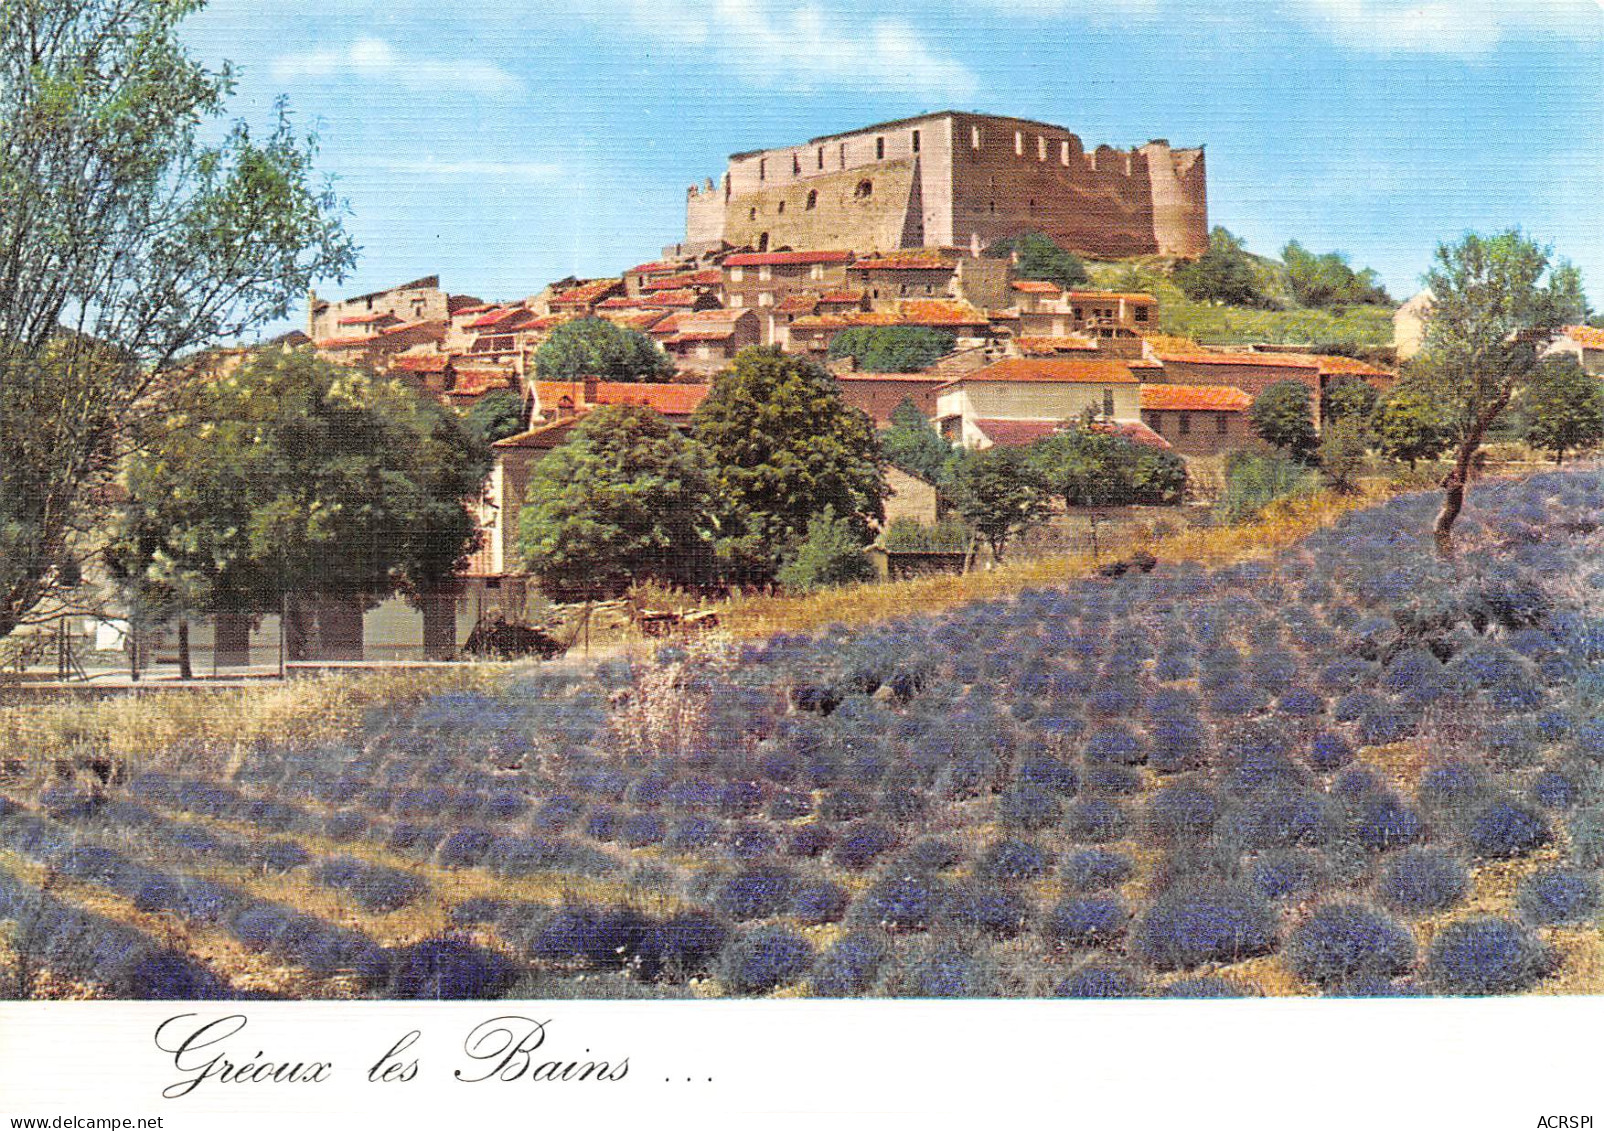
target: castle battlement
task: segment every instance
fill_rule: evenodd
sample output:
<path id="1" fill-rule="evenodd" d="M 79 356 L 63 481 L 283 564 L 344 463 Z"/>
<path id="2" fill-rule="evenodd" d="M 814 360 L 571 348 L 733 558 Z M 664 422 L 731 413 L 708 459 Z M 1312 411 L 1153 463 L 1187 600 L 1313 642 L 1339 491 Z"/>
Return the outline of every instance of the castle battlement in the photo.
<path id="1" fill-rule="evenodd" d="M 721 181 L 692 187 L 687 196 L 687 236 L 690 243 L 716 241 L 779 248 L 852 247 L 865 252 L 911 246 L 968 246 L 1041 230 L 1071 250 L 1104 258 L 1143 254 L 1200 255 L 1207 245 L 1206 175 L 1203 148 L 1173 149 L 1162 139 L 1125 151 L 1104 144 L 1088 152 L 1079 136 L 1062 127 L 1032 120 L 944 111 L 816 138 L 802 144 L 733 154 Z"/>

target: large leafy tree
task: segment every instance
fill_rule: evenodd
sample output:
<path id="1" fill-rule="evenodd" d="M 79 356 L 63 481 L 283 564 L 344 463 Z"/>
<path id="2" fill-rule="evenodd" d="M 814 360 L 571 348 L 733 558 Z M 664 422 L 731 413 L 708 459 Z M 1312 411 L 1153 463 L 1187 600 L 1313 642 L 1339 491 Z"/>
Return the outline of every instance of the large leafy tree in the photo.
<path id="1" fill-rule="evenodd" d="M 1265 307 L 1274 305 L 1263 292 L 1252 257 L 1246 252 L 1245 242 L 1222 227 L 1216 227 L 1211 231 L 1208 249 L 1198 259 L 1178 266 L 1173 276 L 1175 282 L 1190 300 L 1248 307 Z"/>
<path id="2" fill-rule="evenodd" d="M 1525 438 L 1535 447 L 1550 453 L 1556 464 L 1561 464 L 1567 452 L 1592 447 L 1604 439 L 1604 383 L 1584 372 L 1573 355 L 1546 357 L 1534 371 L 1521 405 L 1527 419 Z"/>
<path id="3" fill-rule="evenodd" d="M 1293 240 L 1284 247 L 1282 254 L 1293 295 L 1301 306 L 1324 307 L 1361 304 L 1392 305 L 1392 300 L 1372 269 L 1354 270 L 1340 252 L 1318 254 L 1309 252 Z"/>
<path id="4" fill-rule="evenodd" d="M 654 342 L 639 331 L 598 318 L 586 318 L 565 323 L 555 328 L 535 354 L 536 373 L 542 380 L 563 381 L 593 377 L 609 381 L 629 382 L 667 380 L 675 371 L 673 360 Z"/>
<path id="5" fill-rule="evenodd" d="M 925 370 L 953 350 L 956 338 L 952 332 L 928 327 L 891 326 L 884 327 L 864 326 L 847 328 L 832 339 L 829 352 L 832 358 L 852 358 L 859 370 L 867 372 L 906 373 Z"/>
<path id="6" fill-rule="evenodd" d="M 1048 281 L 1069 288 L 1085 284 L 1089 278 L 1084 262 L 1077 256 L 1063 248 L 1048 236 L 1038 232 L 1027 232 L 1018 236 L 994 242 L 985 250 L 989 258 L 1011 258 L 1018 255 L 1014 267 L 1015 274 L 1022 279 Z"/>
<path id="7" fill-rule="evenodd" d="M 995 561 L 1001 562 L 1009 541 L 1048 520 L 1053 487 L 1025 447 L 997 446 L 984 450 L 966 452 L 952 464 L 947 486 L 957 509 L 969 525 L 988 545 Z"/>
<path id="8" fill-rule="evenodd" d="M 909 474 L 919 476 L 933 483 L 938 482 L 946 465 L 954 453 L 953 445 L 943 438 L 920 410 L 909 400 L 905 399 L 892 411 L 889 427 L 880 433 L 880 445 L 887 463 Z"/>
<path id="9" fill-rule="evenodd" d="M 615 593 L 642 579 L 689 586 L 711 580 L 713 513 L 710 477 L 702 453 L 654 411 L 644 406 L 624 405 L 600 408 L 576 425 L 568 442 L 548 453 L 532 470 L 520 519 L 520 545 L 525 561 L 549 592 L 565 595 Z"/>
<path id="10" fill-rule="evenodd" d="M 864 545 L 871 537 L 870 522 L 883 519 L 883 501 L 888 493 L 880 449 L 871 418 L 844 402 L 835 379 L 817 364 L 773 349 L 753 347 L 741 352 L 730 367 L 714 376 L 710 391 L 693 418 L 692 435 L 705 448 L 713 468 L 715 492 L 720 505 L 719 541 L 737 580 L 751 582 L 771 581 L 785 552 L 805 538 L 811 519 L 831 507 Z"/>
<path id="11" fill-rule="evenodd" d="M 162 613 L 257 613 L 279 609 L 284 598 L 353 597 L 375 600 L 397 591 L 420 596 L 454 573 L 474 544 L 478 529 L 466 503 L 479 493 L 490 466 L 489 448 L 453 414 L 398 382 L 339 367 L 306 350 L 265 350 L 227 375 L 210 377 L 210 395 L 198 409 L 171 415 L 164 430 L 127 461 L 126 494 L 108 559 L 144 609 Z"/>
<path id="12" fill-rule="evenodd" d="M 1124 438 L 1081 428 L 1068 428 L 1037 441 L 1030 449 L 1033 461 L 1053 491 L 1070 507 L 1178 504 L 1184 495 L 1188 477 L 1183 459 L 1175 453 L 1138 445 Z"/>
<path id="13" fill-rule="evenodd" d="M 1289 380 L 1270 385 L 1254 398 L 1249 410 L 1249 421 L 1256 434 L 1267 443 L 1301 462 L 1310 462 L 1319 441 L 1314 421 L 1309 387 L 1301 381 Z"/>
<path id="14" fill-rule="evenodd" d="M 313 183 L 314 141 L 296 135 L 283 104 L 264 136 L 238 123 L 215 145 L 203 140 L 224 112 L 234 82 L 228 66 L 212 72 L 191 58 L 180 41 L 179 27 L 205 0 L 0 0 L 0 638 L 31 618 L 50 615 L 51 600 L 76 579 L 95 545 L 85 536 L 87 502 L 99 497 L 119 458 L 148 425 L 193 391 L 177 362 L 200 348 L 241 337 L 288 312 L 318 277 L 341 277 L 354 261 L 354 249 L 341 230 L 339 204 L 326 185 Z"/>
<path id="15" fill-rule="evenodd" d="M 1454 554 L 1453 527 L 1462 510 L 1474 462 L 1488 433 L 1538 367 L 1540 350 L 1567 324 L 1576 322 L 1586 309 L 1579 271 L 1566 262 L 1552 262 L 1552 249 L 1539 245 L 1515 229 L 1490 236 L 1469 233 L 1456 243 L 1440 245 L 1424 281 L 1434 298 L 1421 351 L 1414 363 L 1414 378 L 1444 411 L 1454 462 L 1443 482 L 1444 500 L 1432 530 L 1438 555 L 1449 558 Z"/>
<path id="16" fill-rule="evenodd" d="M 1415 383 L 1404 381 L 1390 390 L 1378 401 L 1371 425 L 1374 441 L 1380 454 L 1388 458 L 1405 462 L 1413 470 L 1421 460 L 1435 460 L 1449 448 L 1451 439 L 1445 413 L 1429 392 Z"/>
<path id="17" fill-rule="evenodd" d="M 529 414 L 521 396 L 517 393 L 507 389 L 495 389 L 481 396 L 463 415 L 464 421 L 470 429 L 491 443 L 519 433 L 525 428 Z"/>

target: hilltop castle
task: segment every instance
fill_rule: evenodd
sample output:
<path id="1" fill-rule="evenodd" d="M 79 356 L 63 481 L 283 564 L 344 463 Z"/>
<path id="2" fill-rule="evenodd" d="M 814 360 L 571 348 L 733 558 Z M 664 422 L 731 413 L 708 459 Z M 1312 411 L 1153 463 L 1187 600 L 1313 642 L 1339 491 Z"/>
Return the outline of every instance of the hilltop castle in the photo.
<path id="1" fill-rule="evenodd" d="M 1079 137 L 1064 128 L 1029 120 L 945 111 L 814 139 L 805 144 L 732 155 L 721 183 L 691 187 L 687 199 L 687 251 L 727 244 L 760 250 L 848 248 L 867 253 L 922 246 L 979 247 L 1029 231 L 1041 231 L 1069 250 L 1100 258 L 1156 254 L 1195 258 L 1206 250 L 1208 237 L 1205 160 L 1202 148 L 1173 150 L 1160 139 L 1126 152 L 1103 146 L 1086 153 Z"/>

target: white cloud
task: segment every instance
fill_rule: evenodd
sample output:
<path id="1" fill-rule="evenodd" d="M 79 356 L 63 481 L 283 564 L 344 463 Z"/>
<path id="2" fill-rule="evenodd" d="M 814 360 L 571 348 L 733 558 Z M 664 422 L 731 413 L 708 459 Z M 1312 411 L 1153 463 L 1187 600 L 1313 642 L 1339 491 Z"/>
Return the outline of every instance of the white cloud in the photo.
<path id="1" fill-rule="evenodd" d="M 1302 16 L 1337 42 L 1378 53 L 1440 54 L 1462 56 L 1482 55 L 1510 38 L 1541 34 L 1596 41 L 1604 30 L 1604 3 L 1599 0 L 1296 0 Z"/>
<path id="2" fill-rule="evenodd" d="M 719 66 L 736 72 L 755 86 L 826 86 L 960 98 L 974 94 L 980 81 L 963 63 L 934 49 L 914 24 L 895 19 L 861 19 L 849 8 L 826 8 L 814 3 L 792 4 L 779 0 L 684 0 L 671 4 L 649 0 L 578 0 L 579 11 L 595 24 L 672 47 L 715 52 Z"/>
<path id="3" fill-rule="evenodd" d="M 326 49 L 278 57 L 270 66 L 274 80 L 350 77 L 369 82 L 398 86 L 408 91 L 462 93 L 494 98 L 510 97 L 523 93 L 523 83 L 515 76 L 495 64 L 477 60 L 441 59 L 403 55 L 383 39 L 363 38 L 342 49 Z"/>

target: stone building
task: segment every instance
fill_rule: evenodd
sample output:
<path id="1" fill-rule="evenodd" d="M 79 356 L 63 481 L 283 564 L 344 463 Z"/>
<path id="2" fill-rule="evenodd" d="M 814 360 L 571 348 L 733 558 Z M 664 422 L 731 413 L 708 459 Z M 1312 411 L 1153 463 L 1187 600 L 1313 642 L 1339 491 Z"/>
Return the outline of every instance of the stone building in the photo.
<path id="1" fill-rule="evenodd" d="M 1099 420 L 1141 426 L 1140 381 L 1123 360 L 1103 358 L 1064 357 L 1035 359 L 1009 358 L 955 379 L 938 389 L 937 426 L 944 438 L 970 448 L 1027 443 L 1058 430 L 1066 421 L 1076 421 L 1088 415 Z"/>
<path id="2" fill-rule="evenodd" d="M 1071 251 L 1102 258 L 1154 254 L 1195 257 L 1207 249 L 1206 168 L 1202 148 L 1173 150 L 1161 139 L 1125 152 L 1103 145 L 1088 153 L 1077 135 L 1059 126 L 1023 119 L 947 111 L 813 139 L 803 144 L 732 155 L 721 181 L 688 190 L 686 251 L 726 244 L 767 250 L 851 247 L 863 253 L 926 246 L 980 249 L 1000 239 L 1038 230 Z"/>
<path id="3" fill-rule="evenodd" d="M 1141 414 L 1144 425 L 1166 440 L 1174 451 L 1187 456 L 1204 456 L 1244 448 L 1263 449 L 1267 447 L 1252 429 L 1247 413 L 1253 399 L 1241 389 L 1229 386 L 1143 384 L 1140 390 Z"/>
<path id="4" fill-rule="evenodd" d="M 390 328 L 412 323 L 448 321 L 455 305 L 463 301 L 470 303 L 475 300 L 450 296 L 440 288 L 440 279 L 436 274 L 385 290 L 336 301 L 321 299 L 314 290 L 309 296 L 307 334 L 313 342 L 371 336 Z"/>

